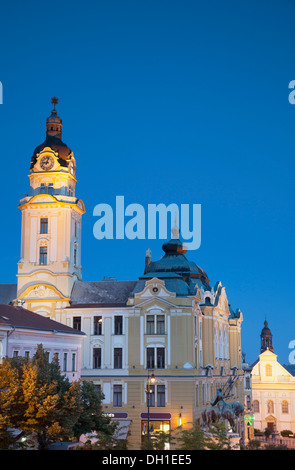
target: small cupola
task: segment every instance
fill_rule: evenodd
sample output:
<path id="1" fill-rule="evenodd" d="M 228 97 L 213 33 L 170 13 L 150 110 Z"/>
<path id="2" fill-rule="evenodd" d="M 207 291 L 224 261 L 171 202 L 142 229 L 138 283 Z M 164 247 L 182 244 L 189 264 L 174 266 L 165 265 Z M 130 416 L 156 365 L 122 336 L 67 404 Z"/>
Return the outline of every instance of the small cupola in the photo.
<path id="1" fill-rule="evenodd" d="M 59 138 L 60 140 L 62 137 L 62 119 L 58 116 L 57 111 L 55 107 L 58 103 L 58 98 L 54 97 L 51 100 L 51 102 L 54 106 L 50 116 L 47 118 L 46 123 L 46 134 L 50 136 L 54 136 Z"/>

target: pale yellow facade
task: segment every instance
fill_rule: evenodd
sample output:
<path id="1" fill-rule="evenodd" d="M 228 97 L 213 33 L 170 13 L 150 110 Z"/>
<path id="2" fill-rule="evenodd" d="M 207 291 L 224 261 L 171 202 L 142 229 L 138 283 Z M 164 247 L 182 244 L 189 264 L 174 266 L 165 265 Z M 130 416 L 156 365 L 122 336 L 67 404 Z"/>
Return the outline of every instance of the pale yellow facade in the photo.
<path id="1" fill-rule="evenodd" d="M 264 431 L 267 427 L 273 432 L 279 433 L 284 430 L 291 430 L 295 435 L 295 377 L 290 374 L 277 360 L 277 355 L 270 350 L 266 350 L 259 355 L 259 359 L 252 369 L 252 393 L 254 413 L 254 428 Z"/>
<path id="2" fill-rule="evenodd" d="M 241 326 L 243 319 L 241 311 L 233 312 L 230 308 L 225 289 L 219 281 L 213 288 L 207 286 L 207 275 L 194 264 L 188 262 L 183 252 L 176 256 L 191 269 L 189 276 L 195 287 L 186 294 L 171 287 L 169 276 L 159 270 L 158 274 L 140 278 L 139 284 L 136 280 L 125 302 L 107 303 L 96 300 L 73 301 L 73 292 L 76 286 L 83 288 L 81 261 L 81 240 L 82 216 L 85 212 L 84 203 L 75 196 L 75 158 L 70 150 L 65 158 L 62 144 L 57 145 L 55 130 L 47 125 L 48 142 L 34 154 L 30 174 L 31 194 L 20 201 L 22 215 L 21 256 L 18 265 L 16 303 L 21 302 L 26 308 L 83 331 L 86 335 L 83 342 L 81 379 L 93 381 L 104 393 L 104 411 L 129 425 L 128 448 L 139 449 L 147 422 L 147 378 L 152 372 L 156 379 L 152 396 L 149 417 L 152 430 L 175 430 L 178 426 L 189 427 L 198 419 L 201 424 L 201 412 L 214 398 L 218 387 L 223 388 L 233 374 L 238 377 L 231 391 L 232 397 L 230 401 L 243 401 L 243 378 L 241 344 Z M 176 284 L 186 287 L 187 277 L 178 273 L 170 272 Z M 57 139 L 61 138 L 61 128 L 58 116 L 53 112 L 52 121 L 57 123 Z M 173 243 L 167 245 L 167 256 L 174 242 L 181 242 L 173 235 Z M 114 291 L 120 287 L 123 280 L 112 283 Z M 95 285 L 99 295 L 100 282 Z"/>

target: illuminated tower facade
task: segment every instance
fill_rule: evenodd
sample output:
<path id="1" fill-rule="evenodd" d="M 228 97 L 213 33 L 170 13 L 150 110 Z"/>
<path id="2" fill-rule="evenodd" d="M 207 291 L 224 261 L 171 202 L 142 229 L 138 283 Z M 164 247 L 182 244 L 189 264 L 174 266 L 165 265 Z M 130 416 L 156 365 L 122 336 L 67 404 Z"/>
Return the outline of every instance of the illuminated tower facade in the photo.
<path id="1" fill-rule="evenodd" d="M 74 155 L 70 148 L 62 140 L 62 121 L 57 113 L 56 106 L 58 102 L 57 98 L 52 98 L 53 109 L 46 122 L 46 137 L 44 142 L 36 148 L 31 159 L 30 172 L 30 195 L 21 199 L 19 207 L 22 212 L 21 245 L 21 257 L 18 265 L 17 300 L 30 309 L 55 318 L 58 309 L 68 305 L 74 282 L 82 279 L 81 254 L 81 232 L 82 216 L 85 211 L 83 201 L 76 197 L 76 163 Z"/>

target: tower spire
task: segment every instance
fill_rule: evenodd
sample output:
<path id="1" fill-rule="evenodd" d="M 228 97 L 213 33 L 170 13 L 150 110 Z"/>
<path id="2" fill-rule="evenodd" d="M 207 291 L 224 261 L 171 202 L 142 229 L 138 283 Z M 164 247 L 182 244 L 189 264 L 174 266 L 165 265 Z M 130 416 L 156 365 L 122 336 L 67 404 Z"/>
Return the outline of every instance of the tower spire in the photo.
<path id="1" fill-rule="evenodd" d="M 61 141 L 62 135 L 62 119 L 58 116 L 57 112 L 56 107 L 59 101 L 57 97 L 53 96 L 55 97 L 52 97 L 51 102 L 53 104 L 53 108 L 51 112 L 51 115 L 47 118 L 46 125 L 46 133 L 47 135 L 56 137 L 60 139 Z"/>
<path id="2" fill-rule="evenodd" d="M 260 353 L 261 353 L 267 350 L 274 352 L 272 339 L 273 337 L 271 331 L 268 326 L 268 323 L 265 316 L 264 327 L 263 329 L 262 329 L 260 337 L 261 337 L 261 344 Z"/>

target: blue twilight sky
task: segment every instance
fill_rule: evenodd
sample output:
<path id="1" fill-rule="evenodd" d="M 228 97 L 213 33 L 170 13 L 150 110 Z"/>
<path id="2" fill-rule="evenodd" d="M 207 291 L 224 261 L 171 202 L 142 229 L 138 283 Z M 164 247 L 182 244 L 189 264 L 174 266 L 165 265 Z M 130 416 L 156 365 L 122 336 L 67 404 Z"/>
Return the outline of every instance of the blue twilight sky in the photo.
<path id="1" fill-rule="evenodd" d="M 29 165 L 33 150 L 45 138 L 45 121 L 52 109 L 51 96 L 59 97 L 58 111 L 63 120 L 63 140 L 73 149 L 77 162 L 78 181 L 76 195 L 84 201 L 87 211 L 83 218 L 82 255 L 84 280 L 101 280 L 104 275 L 123 280 L 136 279 L 143 273 L 145 250 L 151 248 L 154 261 L 162 256 L 162 240 L 96 240 L 93 235 L 93 207 L 102 201 L 114 207 L 116 195 L 124 195 L 126 204 L 181 203 L 202 204 L 202 243 L 200 249 L 187 255 L 205 270 L 213 287 L 218 280 L 225 286 L 232 308 L 241 308 L 243 315 L 242 349 L 250 363 L 259 355 L 260 333 L 266 316 L 274 336 L 274 346 L 280 363 L 288 363 L 288 343 L 295 338 L 294 317 L 294 245 L 295 233 L 294 206 L 295 106 L 288 102 L 288 83 L 295 78 L 295 3 L 290 0 L 231 0 L 160 0 L 34 1 L 2 2 L 0 13 L 0 80 L 3 85 L 4 102 L 0 107 L 0 139 L 2 206 L 0 273 L 0 283 L 15 283 L 20 250 L 20 232 L 21 214 L 17 207 L 20 199 L 29 189 Z"/>

